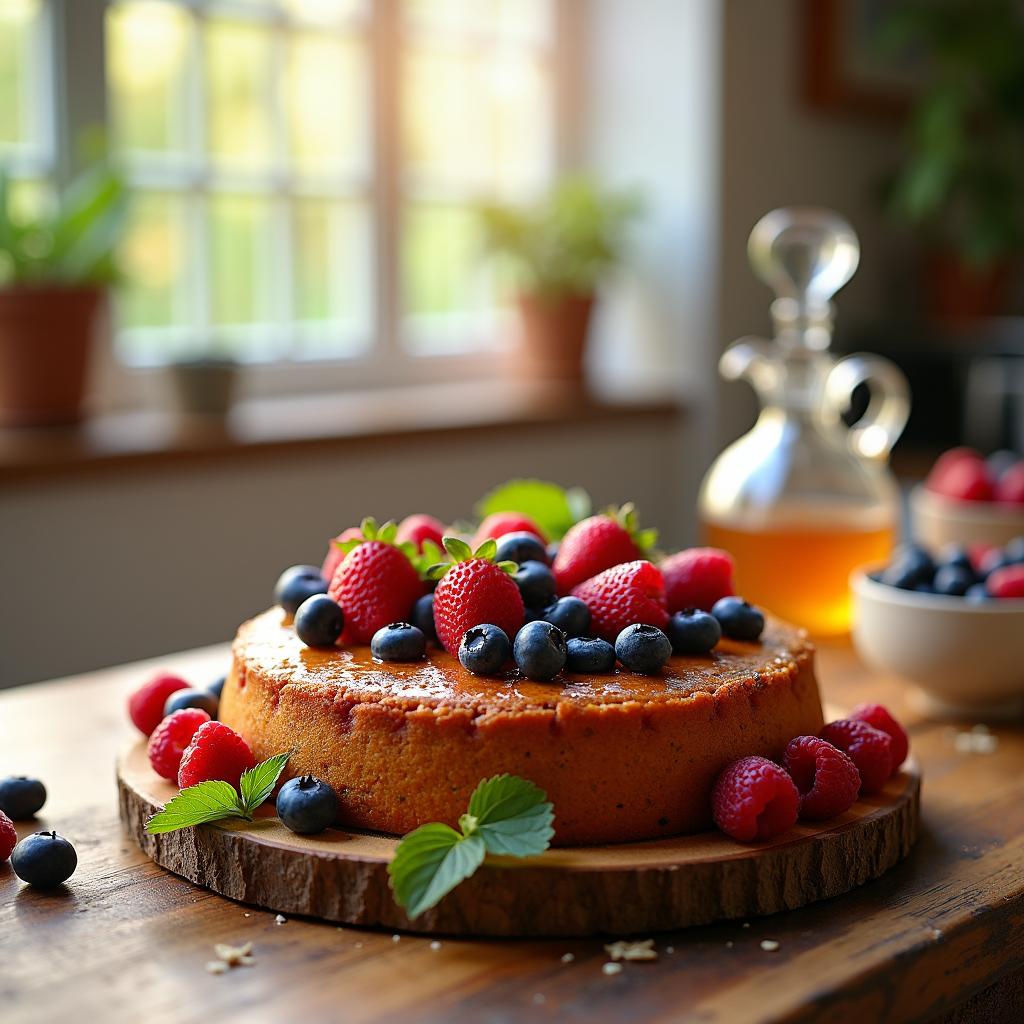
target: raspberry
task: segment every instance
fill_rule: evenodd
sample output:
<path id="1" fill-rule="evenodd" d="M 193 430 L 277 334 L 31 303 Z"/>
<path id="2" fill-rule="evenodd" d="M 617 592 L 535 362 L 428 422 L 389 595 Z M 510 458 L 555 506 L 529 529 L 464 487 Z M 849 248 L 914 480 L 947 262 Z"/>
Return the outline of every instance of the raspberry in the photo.
<path id="1" fill-rule="evenodd" d="M 665 582 L 668 609 L 671 614 L 692 607 L 709 612 L 719 599 L 734 594 L 733 581 L 734 561 L 727 552 L 713 548 L 694 548 L 681 551 L 665 559 L 660 566 Z"/>
<path id="2" fill-rule="evenodd" d="M 18 837 L 16 829 L 11 819 L 2 811 L 0 811 L 0 864 L 7 861 L 18 841 Z"/>
<path id="3" fill-rule="evenodd" d="M 778 765 L 764 757 L 750 756 L 735 761 L 722 771 L 715 783 L 712 794 L 712 810 L 715 823 L 721 830 L 733 838 L 742 841 L 771 838 L 784 832 L 796 822 L 799 800 L 797 789 L 789 775 Z"/>
<path id="4" fill-rule="evenodd" d="M 892 775 L 896 773 L 908 755 L 909 741 L 904 729 L 885 707 L 879 704 L 864 703 L 854 708 L 849 717 L 853 719 L 863 721 L 885 733 L 891 738 Z"/>
<path id="5" fill-rule="evenodd" d="M 997 598 L 1019 598 L 1024 597 L 1024 565 L 1011 565 L 997 570 L 991 573 L 986 582 L 986 589 L 991 596 Z"/>
<path id="6" fill-rule="evenodd" d="M 204 781 L 217 780 L 228 782 L 237 788 L 242 773 L 256 765 L 253 753 L 244 739 L 223 723 L 212 721 L 202 724 L 183 753 L 178 775 L 178 786 L 183 789 Z"/>
<path id="7" fill-rule="evenodd" d="M 177 779 L 182 756 L 200 726 L 212 719 L 206 711 L 196 708 L 189 708 L 176 711 L 164 718 L 151 735 L 148 746 L 148 755 L 154 771 L 163 778 L 173 781 Z"/>
<path id="8" fill-rule="evenodd" d="M 822 820 L 834 817 L 847 811 L 856 800 L 861 786 L 861 778 L 856 766 L 848 755 L 825 740 L 815 736 L 803 735 L 790 740 L 785 752 L 786 768 L 800 793 L 800 816 L 805 819 Z"/>
<path id="9" fill-rule="evenodd" d="M 129 716 L 138 729 L 147 736 L 151 735 L 164 716 L 164 707 L 168 697 L 178 690 L 189 688 L 189 684 L 182 678 L 169 674 L 159 674 L 137 690 L 129 697 L 128 704 Z"/>
<path id="10" fill-rule="evenodd" d="M 824 726 L 818 736 L 848 754 L 860 774 L 861 782 L 861 792 L 867 794 L 877 792 L 892 775 L 892 741 L 886 733 L 863 721 L 851 719 L 840 719 Z"/>

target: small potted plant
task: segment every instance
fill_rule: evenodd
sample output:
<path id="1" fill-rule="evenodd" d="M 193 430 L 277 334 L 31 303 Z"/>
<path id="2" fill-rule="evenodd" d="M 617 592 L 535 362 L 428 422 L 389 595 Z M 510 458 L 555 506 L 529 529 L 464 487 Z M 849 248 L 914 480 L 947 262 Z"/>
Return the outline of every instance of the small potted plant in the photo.
<path id="1" fill-rule="evenodd" d="M 1015 0 L 915 0 L 896 5 L 883 27 L 882 42 L 890 47 L 921 53 L 925 70 L 924 88 L 915 99 L 908 126 L 907 155 L 887 187 L 887 206 L 893 217 L 920 232 L 925 245 L 925 291 L 930 314 L 938 321 L 956 321 L 1003 313 L 1010 280 L 1024 246 L 1024 19 Z"/>
<path id="2" fill-rule="evenodd" d="M 89 358 L 98 333 L 107 327 L 107 289 L 117 276 L 114 250 L 123 230 L 127 198 L 122 178 L 103 161 L 88 168 L 57 197 L 48 211 L 33 217 L 18 216 L 11 201 L 9 176 L 0 168 L 0 426 L 38 426 L 72 423 L 82 418 Z"/>
<path id="3" fill-rule="evenodd" d="M 169 366 L 181 411 L 188 415 L 205 416 L 212 420 L 225 418 L 230 411 L 233 402 L 239 367 L 237 361 L 228 354 L 211 351 L 206 354 L 180 359 Z"/>
<path id="4" fill-rule="evenodd" d="M 517 304 L 522 327 L 522 345 L 518 364 L 525 376 L 582 379 L 583 357 L 597 287 L 604 276 L 621 258 L 626 228 L 641 210 L 638 197 L 633 192 L 603 192 L 587 177 L 574 175 L 559 182 L 544 200 L 533 206 L 488 205 L 481 208 L 486 243 L 491 252 L 505 259 L 517 282 Z"/>

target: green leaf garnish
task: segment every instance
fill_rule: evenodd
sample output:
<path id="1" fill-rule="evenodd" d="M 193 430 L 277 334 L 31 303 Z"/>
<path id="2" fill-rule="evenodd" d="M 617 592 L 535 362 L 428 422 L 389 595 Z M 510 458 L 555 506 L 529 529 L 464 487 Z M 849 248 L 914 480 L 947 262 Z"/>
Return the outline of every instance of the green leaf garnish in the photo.
<path id="1" fill-rule="evenodd" d="M 481 518 L 500 512 L 517 512 L 532 519 L 550 539 L 559 540 L 574 523 L 590 514 L 591 505 L 589 497 L 581 488 L 565 489 L 554 483 L 530 479 L 521 479 L 506 482 L 485 495 L 477 505 L 476 510 Z"/>
<path id="2" fill-rule="evenodd" d="M 473 552 L 469 545 L 465 541 L 453 536 L 445 536 L 443 539 L 445 549 L 451 557 L 454 562 L 462 562 L 467 561 L 474 557 Z"/>
<path id="3" fill-rule="evenodd" d="M 482 781 L 471 796 L 468 812 L 459 821 L 460 831 L 439 823 L 426 824 L 403 838 L 388 869 L 396 901 L 412 919 L 434 906 L 459 883 L 473 874 L 488 854 L 522 857 L 535 856 L 547 849 L 553 836 L 553 809 L 544 792 L 529 780 L 506 774 Z"/>
<path id="4" fill-rule="evenodd" d="M 290 753 L 281 753 L 270 758 L 243 773 L 240 780 L 240 792 L 242 805 L 249 814 L 269 798 L 290 757 Z"/>

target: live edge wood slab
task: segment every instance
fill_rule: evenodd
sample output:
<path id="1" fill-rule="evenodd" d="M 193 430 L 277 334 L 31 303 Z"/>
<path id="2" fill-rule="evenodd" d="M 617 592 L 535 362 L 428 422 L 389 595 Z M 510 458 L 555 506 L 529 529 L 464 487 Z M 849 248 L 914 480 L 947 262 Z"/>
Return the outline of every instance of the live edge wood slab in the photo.
<path id="1" fill-rule="evenodd" d="M 906 722 L 924 778 L 920 837 L 907 858 L 879 878 L 848 893 L 794 911 L 656 934 L 657 962 L 627 964 L 620 975 L 603 975 L 605 939 L 508 940 L 440 939 L 356 928 L 293 917 L 278 926 L 273 913 L 228 900 L 156 866 L 120 825 L 111 758 L 134 738 L 122 712 L 124 696 L 156 667 L 173 668 L 202 682 L 225 671 L 227 646 L 0 693 L 0 774 L 23 772 L 43 777 L 51 794 L 40 821 L 18 824 L 21 835 L 50 826 L 74 839 L 80 868 L 62 891 L 42 894 L 21 885 L 7 865 L 0 865 L 0 1018 L 6 1024 L 63 1020 L 138 1022 L 416 1021 L 430 1022 L 568 1020 L 592 1023 L 690 1020 L 726 1024 L 747 1021 L 1019 1021 L 1024 1000 L 1024 729 L 1016 724 L 991 725 L 999 746 L 991 755 L 957 750 L 954 736 L 964 727 L 924 720 L 911 710 L 897 681 L 869 676 L 845 645 L 820 650 L 820 675 L 827 700 L 846 707 L 866 698 L 881 700 Z M 216 977 L 204 971 L 215 944 L 252 941 L 256 963 Z"/>

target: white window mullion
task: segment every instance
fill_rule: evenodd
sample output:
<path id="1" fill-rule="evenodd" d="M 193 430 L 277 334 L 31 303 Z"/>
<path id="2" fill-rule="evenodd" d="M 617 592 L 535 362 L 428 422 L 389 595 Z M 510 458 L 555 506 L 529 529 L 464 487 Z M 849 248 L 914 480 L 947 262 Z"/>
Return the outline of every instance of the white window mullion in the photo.
<path id="1" fill-rule="evenodd" d="M 187 157 L 193 173 L 203 181 L 202 189 L 190 189 L 184 196 L 187 211 L 186 246 L 191 255 L 187 288 L 191 297 L 188 323 L 193 345 L 211 343 L 212 304 L 210 262 L 209 211 L 209 158 L 206 151 L 206 89 L 205 12 L 197 5 L 190 22 L 190 56 L 192 73 L 188 78 L 186 137 Z"/>

